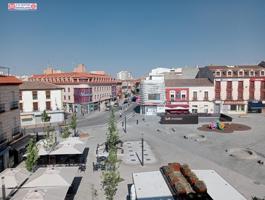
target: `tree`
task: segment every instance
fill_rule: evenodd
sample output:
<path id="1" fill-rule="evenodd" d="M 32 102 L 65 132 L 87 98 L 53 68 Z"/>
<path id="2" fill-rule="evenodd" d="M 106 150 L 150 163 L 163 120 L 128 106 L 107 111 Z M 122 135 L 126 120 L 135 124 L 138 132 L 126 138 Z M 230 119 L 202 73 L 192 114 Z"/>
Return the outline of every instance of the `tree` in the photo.
<path id="1" fill-rule="evenodd" d="M 107 150 L 116 148 L 116 146 L 119 140 L 119 138 L 116 122 L 114 111 L 115 110 L 111 109 L 111 113 L 110 115 L 108 131 L 107 136 L 106 146 L 108 147 Z"/>
<path id="2" fill-rule="evenodd" d="M 107 144 L 109 154 L 106 163 L 106 170 L 103 174 L 102 179 L 103 177 L 102 184 L 102 188 L 103 186 L 105 196 L 107 200 L 113 200 L 115 195 L 117 191 L 118 184 L 123 181 L 118 170 L 120 161 L 118 160 L 117 153 L 117 146 L 116 146 L 119 140 L 119 138 L 115 117 L 114 112 L 115 111 L 111 110 L 111 115 L 110 115 L 108 131 L 106 144 Z"/>
<path id="3" fill-rule="evenodd" d="M 71 133 L 70 134 L 69 128 L 70 127 L 66 126 L 63 128 L 62 137 L 63 138 L 68 138 L 69 137 Z"/>
<path id="4" fill-rule="evenodd" d="M 26 167 L 28 171 L 33 171 L 33 169 L 37 162 L 38 158 L 38 149 L 36 145 L 35 139 L 30 139 L 27 149 L 27 156 L 26 163 Z"/>
<path id="5" fill-rule="evenodd" d="M 45 109 L 41 115 L 42 122 L 49 122 L 50 120 L 50 118 L 47 113 Z"/>
<path id="6" fill-rule="evenodd" d="M 77 121 L 77 118 L 75 114 L 73 114 L 71 118 L 70 126 L 73 131 L 74 131 L 74 135 L 76 136 Z"/>
<path id="7" fill-rule="evenodd" d="M 44 142 L 43 140 L 44 144 L 44 148 L 48 151 L 49 151 L 56 145 L 56 141 L 55 137 L 54 128 L 48 126 L 45 131 L 46 132 Z"/>

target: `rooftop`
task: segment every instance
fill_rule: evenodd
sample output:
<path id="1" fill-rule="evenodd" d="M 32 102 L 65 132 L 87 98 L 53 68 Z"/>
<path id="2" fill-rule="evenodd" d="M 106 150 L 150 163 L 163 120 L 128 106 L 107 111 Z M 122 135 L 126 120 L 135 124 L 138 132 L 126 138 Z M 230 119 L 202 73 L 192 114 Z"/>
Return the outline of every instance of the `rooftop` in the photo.
<path id="1" fill-rule="evenodd" d="M 63 89 L 61 88 L 56 85 L 50 83 L 37 81 L 25 81 L 27 82 L 23 82 L 19 87 L 20 90 L 45 90 L 50 89 L 48 90 L 59 89 Z"/>
<path id="2" fill-rule="evenodd" d="M 18 85 L 22 83 L 22 81 L 18 79 L 14 76 L 10 76 L 0 75 L 0 85 Z"/>
<path id="3" fill-rule="evenodd" d="M 107 74 L 95 73 L 79 72 L 65 72 L 63 73 L 46 74 L 37 74 L 32 76 L 32 78 L 43 78 L 48 77 L 46 78 L 50 77 L 54 78 L 59 77 L 67 77 L 82 78 L 99 77 L 108 77 L 108 75 Z"/>
<path id="4" fill-rule="evenodd" d="M 210 70 L 225 69 L 260 69 L 265 68 L 265 67 L 264 67 L 261 65 L 236 65 L 234 66 L 230 65 L 232 66 L 224 65 L 210 65 L 205 67 L 209 68 Z"/>
<path id="5" fill-rule="evenodd" d="M 209 86 L 213 86 L 213 83 L 206 78 L 197 78 L 195 79 L 165 79 L 165 86 L 168 87 L 192 87 Z"/>
<path id="6" fill-rule="evenodd" d="M 161 198 L 165 199 L 166 196 L 169 200 L 173 200 L 172 194 L 167 185 L 160 171 L 150 171 L 152 172 L 133 173 L 133 180 L 135 188 L 137 198 L 142 199 L 149 199 L 153 198 L 157 199 Z"/>

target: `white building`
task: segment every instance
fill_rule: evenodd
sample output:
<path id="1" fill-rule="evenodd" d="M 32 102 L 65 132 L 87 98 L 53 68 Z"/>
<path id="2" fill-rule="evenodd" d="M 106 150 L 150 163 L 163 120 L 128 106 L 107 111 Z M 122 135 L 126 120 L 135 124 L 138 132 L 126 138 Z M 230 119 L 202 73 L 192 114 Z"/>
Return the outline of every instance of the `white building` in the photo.
<path id="1" fill-rule="evenodd" d="M 31 125 L 35 125 L 43 123 L 42 120 L 41 115 L 43 112 L 45 110 L 50 118 L 50 123 L 61 122 L 64 120 L 64 113 L 62 99 L 62 89 L 56 85 L 50 83 L 42 82 L 35 82 L 28 81 L 30 82 L 24 82 L 20 86 L 20 105 L 21 125 L 24 126 Z"/>
<path id="2" fill-rule="evenodd" d="M 117 73 L 117 79 L 120 80 L 129 80 L 133 79 L 132 74 L 130 72 L 126 71 L 121 71 Z"/>
<path id="3" fill-rule="evenodd" d="M 198 78 L 196 79 L 165 79 L 166 102 L 165 109 L 166 112 L 171 113 L 181 114 L 188 113 L 214 113 L 214 86 L 212 82 L 205 78 Z"/>
<path id="4" fill-rule="evenodd" d="M 152 76 L 149 80 L 145 80 L 141 81 L 140 87 L 141 105 L 141 113 L 143 114 L 150 115 L 154 115 L 158 113 L 163 113 L 164 111 L 165 97 L 165 88 L 164 77 L 160 77 L 160 78 L 157 77 L 153 79 Z"/>

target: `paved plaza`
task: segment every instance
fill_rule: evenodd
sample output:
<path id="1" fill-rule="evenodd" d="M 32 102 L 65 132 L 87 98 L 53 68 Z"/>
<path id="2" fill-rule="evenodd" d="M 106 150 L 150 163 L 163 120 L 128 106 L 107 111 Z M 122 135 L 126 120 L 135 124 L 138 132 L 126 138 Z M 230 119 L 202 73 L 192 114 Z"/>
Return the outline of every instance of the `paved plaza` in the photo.
<path id="1" fill-rule="evenodd" d="M 249 200 L 253 196 L 261 197 L 265 196 L 265 165 L 259 164 L 258 160 L 265 161 L 265 140 L 264 123 L 265 119 L 264 114 L 249 114 L 243 118 L 239 116 L 233 116 L 233 122 L 248 125 L 252 130 L 229 133 L 206 132 L 198 130 L 199 125 L 163 125 L 159 124 L 159 118 L 155 116 L 146 117 L 142 120 L 143 116 L 135 114 L 136 115 L 127 121 L 127 131 L 125 134 L 120 122 L 118 125 L 120 136 L 124 144 L 124 153 L 120 168 L 121 175 L 124 180 L 119 186 L 116 197 L 117 200 L 125 200 L 128 194 L 128 184 L 132 183 L 132 173 L 154 170 L 158 170 L 161 166 L 174 161 L 188 164 L 194 169 L 213 169 Z M 102 171 L 97 171 L 93 172 L 92 163 L 96 161 L 95 151 L 98 144 L 102 144 L 106 138 L 107 127 L 105 126 L 92 126 L 79 128 L 81 131 L 89 133 L 90 137 L 87 143 L 89 150 L 87 168 L 85 172 L 78 172 L 82 180 L 75 198 L 79 200 L 87 199 L 98 200 L 104 199 L 104 194 L 101 188 L 101 179 Z M 136 155 L 141 155 L 141 138 L 144 137 L 145 147 L 148 152 L 146 156 L 153 159 L 153 162 L 145 162 L 143 167 Z M 135 124 L 138 118 L 139 124 Z"/>

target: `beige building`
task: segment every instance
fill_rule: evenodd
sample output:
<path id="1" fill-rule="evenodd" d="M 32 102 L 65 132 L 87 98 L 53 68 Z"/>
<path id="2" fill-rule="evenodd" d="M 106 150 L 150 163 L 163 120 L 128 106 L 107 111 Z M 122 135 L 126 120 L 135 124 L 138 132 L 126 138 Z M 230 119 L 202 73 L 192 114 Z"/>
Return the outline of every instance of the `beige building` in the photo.
<path id="1" fill-rule="evenodd" d="M 262 61 L 259 65 L 247 65 L 225 66 L 213 66 L 213 65 L 200 68 L 197 78 L 207 78 L 214 83 L 215 103 L 215 107 L 214 109 L 216 113 L 220 112 L 224 113 L 233 114 L 243 114 L 247 112 L 261 112 L 265 102 L 265 66 Z"/>
<path id="2" fill-rule="evenodd" d="M 8 167 L 13 165 L 17 158 L 15 158 L 9 154 L 9 145 L 14 145 L 16 141 L 19 141 L 21 137 L 20 126 L 19 100 L 19 84 L 21 84 L 21 81 L 13 76 L 6 76 L 0 75 L 0 171 Z M 10 160 L 10 156 L 12 157 Z"/>

